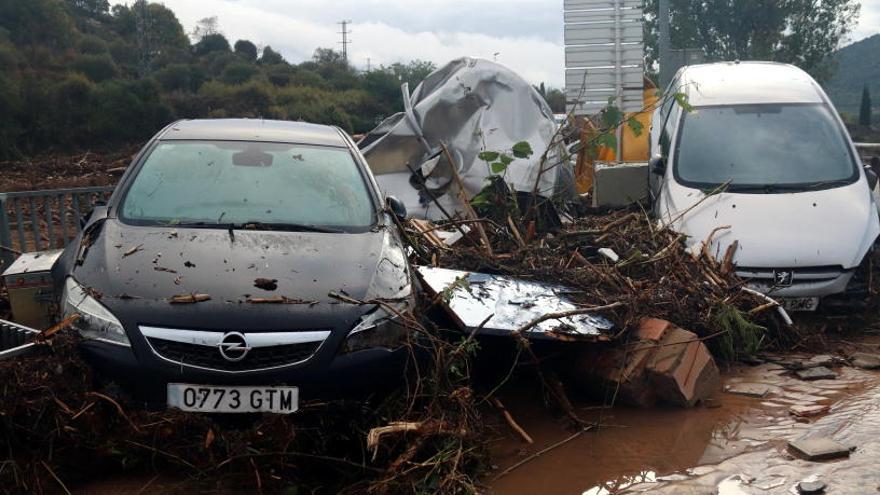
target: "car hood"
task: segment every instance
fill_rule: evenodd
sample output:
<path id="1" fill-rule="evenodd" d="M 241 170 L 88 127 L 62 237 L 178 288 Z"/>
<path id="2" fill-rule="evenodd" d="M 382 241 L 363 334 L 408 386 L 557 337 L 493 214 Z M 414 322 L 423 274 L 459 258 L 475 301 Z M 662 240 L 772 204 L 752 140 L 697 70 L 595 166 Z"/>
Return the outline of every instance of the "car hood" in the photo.
<path id="1" fill-rule="evenodd" d="M 876 208 L 866 186 L 861 181 L 848 186 L 826 190 L 781 194 L 761 194 L 721 193 L 705 199 L 705 194 L 698 190 L 677 186 L 670 188 L 664 221 L 672 221 L 672 228 L 688 236 L 688 247 L 697 251 L 717 227 L 731 226 L 714 234 L 710 250 L 719 259 L 723 258 L 730 244 L 738 240 L 739 247 L 733 259 L 738 266 L 761 268 L 788 268 L 830 266 L 840 266 L 846 269 L 858 266 L 880 233 L 880 222 Z"/>
<path id="2" fill-rule="evenodd" d="M 105 306 L 126 324 L 189 328 L 256 331 L 341 328 L 350 329 L 370 307 L 340 302 L 329 293 L 337 293 L 357 300 L 409 297 L 412 291 L 408 264 L 396 236 L 385 227 L 366 233 L 327 233 L 236 230 L 231 234 L 225 230 L 129 226 L 109 218 L 102 224 L 100 232 L 82 256 L 82 264 L 73 268 L 72 275 L 82 286 L 93 289 Z M 210 300 L 193 304 L 170 304 L 172 296 L 204 293 Z M 270 291 L 256 287 L 258 279 L 276 280 L 277 288 Z M 255 303 L 268 298 L 286 298 L 284 303 Z"/>

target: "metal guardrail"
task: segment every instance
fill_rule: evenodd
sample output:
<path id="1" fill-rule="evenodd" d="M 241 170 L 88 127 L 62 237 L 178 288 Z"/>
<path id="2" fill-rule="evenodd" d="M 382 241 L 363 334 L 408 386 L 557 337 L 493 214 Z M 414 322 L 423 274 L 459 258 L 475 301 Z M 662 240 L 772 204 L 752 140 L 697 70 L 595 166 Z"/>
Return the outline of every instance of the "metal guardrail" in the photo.
<path id="1" fill-rule="evenodd" d="M 859 153 L 863 159 L 870 157 L 880 157 L 880 143 L 854 143 Z"/>
<path id="2" fill-rule="evenodd" d="M 20 252 L 38 251 L 65 247 L 78 234 L 81 219 L 87 216 L 97 201 L 105 201 L 113 191 L 113 186 L 0 193 L 0 268 L 9 266 Z"/>
<path id="3" fill-rule="evenodd" d="M 40 332 L 36 330 L 4 320 L 0 319 L 0 360 L 27 353 L 35 346 L 34 339 Z"/>

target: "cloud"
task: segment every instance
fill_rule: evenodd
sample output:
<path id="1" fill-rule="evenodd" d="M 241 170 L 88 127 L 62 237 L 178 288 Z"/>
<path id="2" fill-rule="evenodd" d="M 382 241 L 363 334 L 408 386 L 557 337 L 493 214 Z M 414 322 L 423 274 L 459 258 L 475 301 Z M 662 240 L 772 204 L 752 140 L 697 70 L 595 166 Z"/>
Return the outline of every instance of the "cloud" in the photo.
<path id="1" fill-rule="evenodd" d="M 851 41 L 857 41 L 861 39 L 875 35 L 880 34 L 880 0 L 862 0 L 861 5 L 861 13 L 858 25 L 851 36 Z"/>
<path id="2" fill-rule="evenodd" d="M 231 41 L 248 39 L 259 45 L 270 45 L 293 63 L 309 60 L 317 47 L 340 48 L 339 20 L 352 19 L 351 32 L 350 61 L 357 67 L 376 66 L 419 59 L 432 61 L 439 66 L 462 55 L 493 59 L 497 52 L 497 61 L 516 71 L 532 84 L 543 82 L 558 88 L 564 83 L 564 57 L 561 6 L 538 0 L 479 0 L 468 2 L 450 2 L 446 0 L 336 0 L 329 9 L 325 0 L 159 0 L 177 14 L 185 29 L 191 30 L 201 18 L 217 15 L 221 29 Z"/>

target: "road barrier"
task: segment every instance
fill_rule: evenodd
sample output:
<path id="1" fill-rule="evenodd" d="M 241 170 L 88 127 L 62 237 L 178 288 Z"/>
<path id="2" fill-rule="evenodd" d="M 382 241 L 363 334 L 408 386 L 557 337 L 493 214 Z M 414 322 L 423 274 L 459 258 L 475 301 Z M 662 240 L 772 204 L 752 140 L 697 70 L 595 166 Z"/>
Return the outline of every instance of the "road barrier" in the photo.
<path id="1" fill-rule="evenodd" d="M 65 247 L 76 235 L 80 229 L 81 219 L 87 216 L 96 203 L 106 201 L 112 192 L 114 186 L 93 187 L 0 193 L 0 268 L 9 266 L 21 252 L 39 251 Z"/>

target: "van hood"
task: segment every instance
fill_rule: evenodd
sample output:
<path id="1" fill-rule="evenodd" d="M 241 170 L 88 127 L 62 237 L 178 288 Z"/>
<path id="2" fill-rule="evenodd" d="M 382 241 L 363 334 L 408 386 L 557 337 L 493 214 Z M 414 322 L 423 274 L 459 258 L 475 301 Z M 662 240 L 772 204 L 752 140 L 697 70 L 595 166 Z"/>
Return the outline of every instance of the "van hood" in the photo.
<path id="1" fill-rule="evenodd" d="M 720 193 L 706 199 L 694 208 L 696 203 L 705 198 L 705 192 L 676 185 L 670 188 L 664 221 L 673 220 L 672 229 L 688 236 L 688 247 L 693 251 L 701 249 L 702 244 L 718 227 L 731 227 L 716 232 L 710 247 L 711 253 L 721 260 L 732 243 L 738 240 L 739 246 L 733 260 L 737 266 L 755 268 L 798 268 L 828 266 L 840 266 L 847 270 L 858 266 L 880 233 L 880 220 L 870 192 L 862 180 L 851 185 L 830 190 L 777 194 Z"/>

